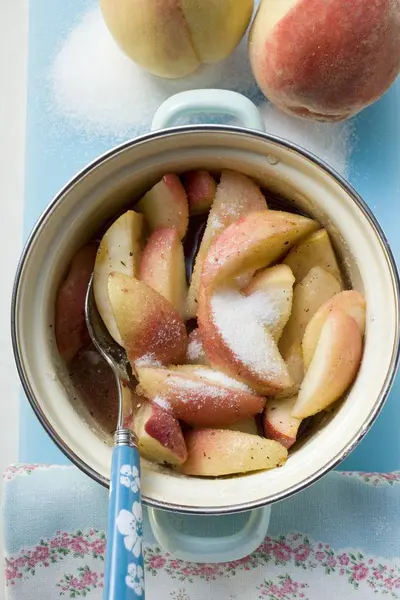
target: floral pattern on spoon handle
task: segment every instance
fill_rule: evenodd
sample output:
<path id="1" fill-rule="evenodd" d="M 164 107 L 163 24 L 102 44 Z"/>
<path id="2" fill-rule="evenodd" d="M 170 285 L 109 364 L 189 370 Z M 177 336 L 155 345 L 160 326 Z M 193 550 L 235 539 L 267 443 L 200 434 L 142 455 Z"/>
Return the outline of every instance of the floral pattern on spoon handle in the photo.
<path id="1" fill-rule="evenodd" d="M 113 451 L 110 490 L 107 544 L 104 589 L 104 600 L 145 600 L 143 557 L 142 548 L 143 526 L 140 481 L 140 459 L 138 450 L 136 446 L 126 444 L 116 445 Z"/>

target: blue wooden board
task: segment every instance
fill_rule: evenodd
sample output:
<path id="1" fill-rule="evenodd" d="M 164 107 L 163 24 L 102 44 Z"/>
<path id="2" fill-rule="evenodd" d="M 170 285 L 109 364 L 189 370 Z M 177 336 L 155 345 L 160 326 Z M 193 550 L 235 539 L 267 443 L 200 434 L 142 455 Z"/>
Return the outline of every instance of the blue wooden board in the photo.
<path id="1" fill-rule="evenodd" d="M 53 58 L 66 34 L 83 12 L 93 5 L 93 0 L 75 0 L 71 2 L 55 2 L 51 0 L 35 0 L 30 3 L 27 135 L 26 164 L 26 186 L 24 220 L 24 235 L 27 236 L 37 218 L 55 194 L 75 172 L 84 166 L 87 162 L 114 145 L 114 140 L 104 135 L 82 135 L 73 126 L 57 120 L 57 114 L 53 105 L 48 81 L 49 71 Z M 380 101 L 360 114 L 355 120 L 357 143 L 351 159 L 349 179 L 373 209 L 384 229 L 397 259 L 400 260 L 400 82 L 397 82 Z M 375 426 L 349 458 L 341 465 L 342 469 L 373 471 L 388 471 L 400 468 L 400 381 L 398 377 L 394 388 Z M 20 430 L 20 460 L 25 462 L 66 463 L 65 458 L 46 435 L 35 418 L 27 401 L 23 397 L 21 405 Z"/>

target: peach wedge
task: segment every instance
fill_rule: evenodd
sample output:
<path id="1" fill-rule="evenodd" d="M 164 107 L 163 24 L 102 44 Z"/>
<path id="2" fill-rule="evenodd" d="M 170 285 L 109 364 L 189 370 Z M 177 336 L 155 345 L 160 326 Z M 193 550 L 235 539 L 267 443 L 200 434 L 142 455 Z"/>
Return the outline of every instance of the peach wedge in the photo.
<path id="1" fill-rule="evenodd" d="M 211 286 L 215 288 L 218 284 L 228 282 L 233 278 L 244 273 L 266 267 L 276 261 L 300 239 L 315 230 L 318 226 L 316 222 L 305 217 L 281 211 L 266 210 L 258 212 L 253 212 L 243 217 L 224 230 L 211 247 L 204 262 L 201 278 L 201 285 L 209 294 Z"/>
<path id="2" fill-rule="evenodd" d="M 196 215 L 206 213 L 209 211 L 213 203 L 215 197 L 217 186 L 215 181 L 211 174 L 207 171 L 202 170 L 198 171 L 193 171 L 185 173 L 182 178 L 182 181 L 187 195 L 190 215 Z"/>
<path id="3" fill-rule="evenodd" d="M 151 231 L 154 231 L 159 228 L 169 228 L 174 227 L 178 232 L 181 239 L 185 236 L 187 230 L 189 213 L 187 197 L 179 178 L 176 174 L 167 174 L 149 191 L 145 195 L 137 204 L 135 208 L 144 215 Z"/>
<path id="4" fill-rule="evenodd" d="M 163 364 L 178 361 L 184 356 L 187 344 L 187 336 L 185 326 L 179 315 L 166 299 L 144 283 L 137 279 L 116 273 L 111 273 L 108 282 L 108 291 L 113 314 L 122 340 L 122 344 L 134 369 L 136 363 L 156 362 Z"/>
<path id="5" fill-rule="evenodd" d="M 313 267 L 319 266 L 333 275 L 341 284 L 342 280 L 341 274 L 333 248 L 327 232 L 324 228 L 309 235 L 293 247 L 283 262 L 290 267 L 295 277 L 298 282 L 302 281 Z"/>
<path id="6" fill-rule="evenodd" d="M 247 296 L 252 296 L 255 294 L 263 295 L 271 307 L 272 317 L 270 324 L 267 325 L 273 337 L 277 341 L 281 336 L 284 328 L 290 316 L 292 308 L 293 292 L 293 286 L 295 279 L 291 270 L 287 265 L 277 265 L 266 269 L 258 273 L 247 287 L 242 292 Z"/>
<path id="7" fill-rule="evenodd" d="M 97 252 L 94 270 L 93 289 L 97 308 L 110 334 L 122 346 L 122 340 L 116 324 L 110 303 L 108 292 L 108 281 L 111 271 L 136 278 L 139 265 L 144 221 L 142 215 L 130 210 L 123 214 L 112 224 L 103 237 Z"/>
<path id="8" fill-rule="evenodd" d="M 155 404 L 144 402 L 137 412 L 134 419 L 134 430 L 138 438 L 139 449 L 141 456 L 148 459 L 162 464 L 166 463 L 175 466 L 183 464 L 187 458 L 187 453 L 186 446 L 180 425 L 173 415 Z"/>
<path id="9" fill-rule="evenodd" d="M 356 321 L 363 335 L 365 331 L 366 311 L 366 303 L 364 297 L 358 292 L 354 290 L 349 290 L 337 294 L 320 307 L 307 326 L 304 335 L 302 343 L 303 357 L 305 369 L 308 368 L 311 362 L 324 324 L 331 311 L 335 308 L 339 308 L 345 312 Z"/>
<path id="10" fill-rule="evenodd" d="M 263 418 L 264 434 L 266 438 L 275 440 L 282 444 L 284 447 L 289 448 L 295 443 L 298 430 L 301 423 L 301 419 L 292 416 L 291 414 L 297 400 L 297 396 L 283 399 L 268 399 L 266 408 L 264 412 Z"/>
<path id="11" fill-rule="evenodd" d="M 295 394 L 303 378 L 304 370 L 301 344 L 305 330 L 309 322 L 318 309 L 328 300 L 341 291 L 341 286 L 338 280 L 330 273 L 320 267 L 313 267 L 303 280 L 294 287 L 292 309 L 291 315 L 279 341 L 279 349 L 282 355 L 289 367 L 289 370 L 295 382 L 296 386 L 287 392 L 291 395 Z"/>
<path id="12" fill-rule="evenodd" d="M 90 279 L 93 272 L 97 248 L 95 244 L 88 244 L 79 250 L 72 260 L 66 278 L 61 284 L 57 294 L 54 321 L 56 342 L 59 353 L 66 362 L 70 362 L 74 358 L 81 348 L 87 344 L 89 340 L 85 322 L 85 299 Z"/>
<path id="13" fill-rule="evenodd" d="M 155 231 L 150 237 L 144 249 L 140 263 L 139 278 L 169 301 L 178 313 L 182 315 L 187 291 L 187 286 L 185 270 L 185 261 L 183 247 L 177 230 L 173 228 L 162 228 Z"/>
<path id="14" fill-rule="evenodd" d="M 267 209 L 266 201 L 258 186 L 248 177 L 235 171 L 223 170 L 221 176 L 220 182 L 217 188 L 215 199 L 208 217 L 207 224 L 196 259 L 193 271 L 186 303 L 186 319 L 195 318 L 197 314 L 197 305 L 202 267 L 209 248 L 215 239 L 230 225 L 249 212 Z"/>
<path id="15" fill-rule="evenodd" d="M 338 308 L 333 308 L 330 312 L 324 324 L 310 365 L 303 380 L 296 403 L 292 411 L 292 416 L 301 419 L 315 414 L 327 408 L 341 397 L 354 381 L 361 362 L 363 345 L 362 340 L 362 334 L 356 321 L 344 311 Z"/>
<path id="16" fill-rule="evenodd" d="M 176 418 L 190 425 L 197 427 L 225 426 L 245 418 L 261 413 L 265 404 L 265 399 L 257 395 L 245 385 L 210 368 L 194 366 L 184 366 L 167 368 L 147 367 L 137 367 L 137 374 L 139 383 L 138 392 L 167 410 L 171 411 Z"/>
<path id="17" fill-rule="evenodd" d="M 268 328 L 278 321 L 276 307 L 270 304 L 267 293 L 257 292 L 247 297 L 237 289 L 224 287 L 216 290 L 210 298 L 205 298 L 205 293 L 200 296 L 198 320 L 203 346 L 210 364 L 215 368 L 241 380 L 261 394 L 275 395 L 291 385 L 292 381 L 285 363 L 279 352 L 277 344 Z"/>
<path id="18" fill-rule="evenodd" d="M 287 459 L 287 450 L 280 443 L 242 432 L 216 429 L 203 429 L 189 432 L 185 437 L 188 453 L 188 459 L 179 469 L 183 474 L 204 477 L 215 477 L 275 468 L 284 464 Z"/>

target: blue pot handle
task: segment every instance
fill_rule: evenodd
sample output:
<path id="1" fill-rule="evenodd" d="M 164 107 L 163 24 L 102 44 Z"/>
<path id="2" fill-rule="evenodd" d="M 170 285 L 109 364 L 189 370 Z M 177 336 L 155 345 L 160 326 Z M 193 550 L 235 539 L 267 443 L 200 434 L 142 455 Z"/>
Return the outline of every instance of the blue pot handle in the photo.
<path id="1" fill-rule="evenodd" d="M 253 102 L 241 94 L 232 91 L 213 89 L 204 89 L 202 90 L 192 90 L 179 93 L 166 100 L 159 108 L 154 116 L 151 129 L 157 130 L 170 127 L 178 117 L 186 117 L 194 113 L 231 115 L 239 120 L 246 128 L 264 131 L 265 129 L 264 122 L 258 109 Z"/>
<path id="2" fill-rule="evenodd" d="M 143 536 L 142 517 L 142 509 L 140 485 L 140 459 L 134 436 L 131 431 L 124 429 L 119 429 L 116 434 L 115 439 L 116 444 L 113 451 L 110 484 L 110 491 L 107 542 L 104 588 L 104 600 L 145 600 L 142 540 Z"/>

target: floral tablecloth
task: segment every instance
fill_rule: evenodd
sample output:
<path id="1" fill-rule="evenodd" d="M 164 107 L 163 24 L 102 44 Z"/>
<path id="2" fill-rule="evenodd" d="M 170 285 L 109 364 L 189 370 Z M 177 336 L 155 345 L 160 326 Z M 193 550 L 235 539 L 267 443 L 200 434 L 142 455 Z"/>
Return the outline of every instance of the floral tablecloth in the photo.
<path id="1" fill-rule="evenodd" d="M 151 600 L 262 600 L 344 600 L 386 597 L 400 598 L 400 472 L 387 474 L 346 472 L 332 472 L 317 484 L 292 498 L 273 506 L 269 532 L 261 546 L 250 556 L 235 562 L 216 564 L 194 564 L 175 559 L 156 544 L 144 513 L 146 599 Z M 37 465 L 12 465 L 4 474 L 3 512 L 5 528 L 6 569 L 6 600 L 51 600 L 62 597 L 100 599 L 102 594 L 107 503 L 107 491 L 72 467 Z"/>

